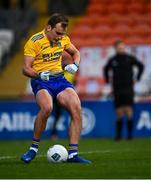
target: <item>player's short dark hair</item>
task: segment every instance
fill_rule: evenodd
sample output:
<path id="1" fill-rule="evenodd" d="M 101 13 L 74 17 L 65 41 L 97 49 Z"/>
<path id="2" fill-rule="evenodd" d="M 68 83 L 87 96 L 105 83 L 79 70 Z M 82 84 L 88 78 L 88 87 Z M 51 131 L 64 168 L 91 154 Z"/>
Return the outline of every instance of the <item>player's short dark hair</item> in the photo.
<path id="1" fill-rule="evenodd" d="M 115 48 L 120 44 L 125 42 L 122 40 L 116 40 L 113 45 Z"/>
<path id="2" fill-rule="evenodd" d="M 63 28 L 66 28 L 68 25 L 68 21 L 69 23 L 68 17 L 63 14 L 59 13 L 54 13 L 54 15 L 53 13 L 48 21 L 48 25 L 50 25 L 53 29 L 55 27 L 57 23 L 61 23 Z"/>

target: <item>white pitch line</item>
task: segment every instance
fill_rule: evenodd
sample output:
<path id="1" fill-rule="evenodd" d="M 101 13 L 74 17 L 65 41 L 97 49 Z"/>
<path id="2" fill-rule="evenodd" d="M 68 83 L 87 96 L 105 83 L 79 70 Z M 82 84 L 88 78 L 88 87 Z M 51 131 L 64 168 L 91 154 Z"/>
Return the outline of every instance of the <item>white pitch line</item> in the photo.
<path id="1" fill-rule="evenodd" d="M 110 153 L 112 151 L 108 150 L 103 150 L 105 151 L 93 151 L 83 152 L 79 152 L 79 154 L 87 154 L 100 153 Z"/>
<path id="2" fill-rule="evenodd" d="M 0 160 L 7 159 L 14 159 L 18 157 L 16 156 L 0 156 Z"/>
<path id="3" fill-rule="evenodd" d="M 106 150 L 104 151 L 91 151 L 83 152 L 79 152 L 79 154 L 88 154 L 101 153 L 109 153 L 112 151 Z M 13 159 L 15 159 L 19 157 L 17 156 L 0 156 L 0 160 Z M 46 157 L 46 155 L 37 155 L 37 158 Z"/>

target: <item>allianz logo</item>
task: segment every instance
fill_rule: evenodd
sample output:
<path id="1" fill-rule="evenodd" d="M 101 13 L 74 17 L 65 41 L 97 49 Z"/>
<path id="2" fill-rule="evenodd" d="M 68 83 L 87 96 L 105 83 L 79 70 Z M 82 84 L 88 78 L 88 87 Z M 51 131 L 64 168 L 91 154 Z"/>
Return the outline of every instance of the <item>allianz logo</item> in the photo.
<path id="1" fill-rule="evenodd" d="M 2 112 L 1 114 L 0 112 L 0 132 L 4 131 L 6 130 L 11 132 L 20 131 L 33 131 L 34 123 L 36 116 L 37 115 L 34 115 L 29 112 L 9 112 L 11 113 L 6 112 Z M 93 111 L 87 108 L 82 108 L 82 130 L 81 134 L 84 135 L 88 134 L 89 133 L 94 129 L 96 121 L 95 115 Z M 68 120 L 66 116 L 62 115 L 61 115 L 57 123 L 56 127 L 58 131 L 67 131 L 68 129 L 66 121 Z M 47 123 L 46 130 L 51 130 L 53 126 L 55 118 L 52 114 L 48 119 Z"/>
<path id="2" fill-rule="evenodd" d="M 10 113 L 6 112 L 2 112 L 1 114 L 0 112 L 0 132 L 4 131 L 5 130 L 12 132 L 15 131 L 32 131 L 34 126 L 34 122 L 36 117 L 36 115 L 32 115 L 31 113 L 27 112 L 14 112 Z M 64 124 L 65 118 L 62 116 L 61 116 L 58 122 L 57 127 L 58 130 L 65 130 L 66 128 Z M 51 129 L 53 125 L 54 120 L 54 116 L 51 116 L 48 118 L 46 130 Z"/>
<path id="3" fill-rule="evenodd" d="M 4 131 L 5 130 L 12 132 L 15 131 L 32 131 L 34 126 L 34 122 L 36 117 L 36 115 L 34 115 L 29 112 L 14 112 L 10 113 L 6 112 L 2 112 L 1 114 L 0 112 L 0 132 Z M 88 134 L 91 132 L 92 132 L 96 125 L 96 118 L 95 113 L 91 110 L 87 108 L 82 108 L 82 120 L 83 118 L 82 127 L 82 133 L 80 134 L 84 135 Z M 151 116 L 149 111 L 141 111 L 139 117 L 137 121 L 136 128 L 138 130 L 146 129 L 147 130 L 151 130 Z M 57 124 L 57 130 L 62 131 L 67 131 L 68 128 L 65 122 L 66 122 L 66 117 L 62 115 L 59 120 Z M 47 123 L 46 130 L 51 130 L 55 119 L 53 115 L 51 115 L 48 119 Z"/>
<path id="4" fill-rule="evenodd" d="M 151 130 L 151 117 L 149 111 L 141 111 L 140 116 L 138 120 L 138 122 L 136 126 L 136 129 L 139 130 L 146 128 L 146 129 Z"/>

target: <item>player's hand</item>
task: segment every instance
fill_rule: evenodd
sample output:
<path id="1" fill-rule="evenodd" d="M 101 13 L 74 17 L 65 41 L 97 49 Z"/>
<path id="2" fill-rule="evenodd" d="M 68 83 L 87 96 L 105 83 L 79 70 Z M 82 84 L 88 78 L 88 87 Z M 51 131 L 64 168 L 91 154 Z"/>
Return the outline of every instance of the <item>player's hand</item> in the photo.
<path id="1" fill-rule="evenodd" d="M 50 72 L 48 71 L 43 72 L 39 73 L 39 76 L 42 80 L 47 81 L 49 80 Z"/>
<path id="2" fill-rule="evenodd" d="M 72 74 L 76 73 L 78 69 L 78 64 L 77 66 L 74 62 L 73 64 L 70 64 L 66 66 L 65 67 L 64 69 L 70 73 Z"/>

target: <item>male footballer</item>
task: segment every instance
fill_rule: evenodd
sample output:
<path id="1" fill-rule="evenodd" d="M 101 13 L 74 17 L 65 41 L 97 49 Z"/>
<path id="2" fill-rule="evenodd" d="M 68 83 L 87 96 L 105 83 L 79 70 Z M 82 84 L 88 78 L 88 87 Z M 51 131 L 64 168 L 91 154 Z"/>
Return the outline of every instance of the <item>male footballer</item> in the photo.
<path id="1" fill-rule="evenodd" d="M 68 26 L 68 19 L 65 15 L 61 14 L 53 14 L 50 18 L 44 30 L 34 35 L 29 39 L 25 45 L 24 50 L 24 55 L 23 74 L 31 78 L 31 85 L 36 101 L 40 108 L 34 124 L 33 136 L 31 145 L 29 149 L 26 153 L 22 155 L 21 160 L 26 163 L 30 163 L 35 157 L 38 151 L 38 148 L 41 136 L 46 126 L 47 120 L 53 108 L 53 99 L 57 100 L 59 104 L 68 110 L 70 114 L 72 119 L 70 124 L 69 133 L 69 137 L 68 162 L 79 163 L 90 163 L 91 161 L 84 159 L 78 155 L 78 145 L 82 126 L 81 111 L 81 106 L 79 98 L 74 89 L 73 85 L 64 78 L 63 71 L 61 64 L 62 58 L 62 54 L 64 50 L 68 52 L 73 58 L 73 63 L 65 66 L 64 70 L 69 72 L 73 74 L 77 72 L 79 66 L 80 58 L 80 54 L 76 47 L 71 43 L 69 37 L 65 34 Z"/>

